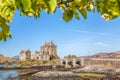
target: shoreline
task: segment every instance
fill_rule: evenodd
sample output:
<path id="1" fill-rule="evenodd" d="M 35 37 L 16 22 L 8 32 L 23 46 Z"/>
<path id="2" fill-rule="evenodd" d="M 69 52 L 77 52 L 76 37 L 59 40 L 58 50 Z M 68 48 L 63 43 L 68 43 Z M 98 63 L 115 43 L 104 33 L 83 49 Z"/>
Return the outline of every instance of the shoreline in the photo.
<path id="1" fill-rule="evenodd" d="M 29 67 L 0 67 L 0 70 L 4 71 L 5 70 L 13 70 L 17 71 L 19 75 L 18 78 L 21 80 L 23 79 L 32 80 L 31 77 L 33 75 L 43 71 L 47 71 L 52 72 L 57 71 L 59 74 L 60 71 L 64 72 L 68 72 L 68 71 L 73 73 L 74 74 L 84 73 L 82 74 L 87 73 L 89 73 L 87 72 L 75 72 L 71 70 L 76 70 L 74 69 L 59 68 L 52 68 L 51 66 L 33 66 L 35 67 L 31 66 L 27 66 Z M 106 76 L 102 77 L 90 76 L 81 76 L 75 77 L 77 78 L 75 80 L 107 80 L 105 79 L 111 80 L 109 79 L 114 80 L 120 80 L 120 75 L 119 74 L 117 75 L 118 74 L 113 75 L 109 74 L 106 75 L 105 73 L 102 74 Z M 56 78 L 52 77 L 51 78 L 51 79 L 56 80 L 57 78 L 61 80 L 63 80 L 59 78 L 61 77 L 54 77 Z M 74 76 L 70 77 L 72 78 L 71 80 L 73 80 L 74 77 L 75 78 Z M 49 80 L 47 77 L 43 79 L 48 80 Z M 89 72 L 91 74 L 92 73 L 93 73 L 95 72 Z M 94 73 L 96 74 L 100 74 L 101 73 Z M 68 78 L 69 78 L 69 77 L 65 77 Z M 40 79 L 35 79 L 38 80 Z M 44 67 L 44 69 L 42 68 Z M 10 80 L 12 80 L 11 78 Z M 66 78 L 65 80 L 67 80 Z"/>
<path id="2" fill-rule="evenodd" d="M 53 73 L 50 78 L 49 76 L 47 77 L 42 77 L 42 79 L 47 80 L 52 80 L 50 79 L 55 80 L 57 79 L 61 80 L 65 80 L 63 79 L 68 80 L 120 80 L 120 75 L 110 76 L 110 75 L 108 76 L 104 75 L 106 76 L 102 77 L 97 76 L 99 77 L 95 76 L 77 76 L 75 77 L 74 75 L 69 77 L 69 75 L 67 76 L 63 76 L 66 78 L 60 77 L 59 76 L 61 75 L 59 75 L 56 77 L 55 78 Z M 48 73 L 49 74 L 48 72 L 52 72 L 50 73 L 54 72 L 58 72 L 57 73 L 61 72 L 66 73 L 66 72 L 70 72 L 76 75 L 78 73 L 76 73 L 69 71 L 56 71 L 52 70 L 48 71 L 41 71 L 33 69 L 20 69 L 15 71 L 17 71 L 18 72 L 19 76 L 17 78 L 21 79 L 19 80 L 25 79 L 29 80 L 33 80 L 34 79 L 30 76 L 43 72 L 41 75 L 44 75 L 45 73 L 44 72 Z M 36 80 L 39 80 L 39 78 L 41 76 L 39 74 L 38 76 L 39 76 L 38 78 L 37 76 Z M 9 79 L 12 80 L 16 78 L 14 78 Z M 82 73 L 84 74 L 83 71 Z"/>

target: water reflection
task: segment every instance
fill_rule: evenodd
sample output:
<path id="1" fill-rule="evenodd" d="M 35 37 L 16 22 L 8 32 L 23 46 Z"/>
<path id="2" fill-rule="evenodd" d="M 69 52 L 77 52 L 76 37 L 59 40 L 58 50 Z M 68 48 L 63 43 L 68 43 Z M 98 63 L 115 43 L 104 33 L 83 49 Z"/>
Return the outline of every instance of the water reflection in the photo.
<path id="1" fill-rule="evenodd" d="M 18 80 L 18 75 L 17 71 L 13 70 L 2 70 L 4 71 L 0 71 L 0 80 Z"/>
<path id="2" fill-rule="evenodd" d="M 4 67 L 5 65 L 6 64 L 0 63 L 0 67 Z"/>
<path id="3" fill-rule="evenodd" d="M 9 66 L 15 67 L 16 66 L 16 62 L 12 62 L 14 63 L 10 63 Z M 0 63 L 0 67 L 5 67 L 6 66 L 5 63 Z"/>
<path id="4" fill-rule="evenodd" d="M 17 63 L 15 62 L 14 62 L 10 64 L 10 66 L 15 67 Z"/>

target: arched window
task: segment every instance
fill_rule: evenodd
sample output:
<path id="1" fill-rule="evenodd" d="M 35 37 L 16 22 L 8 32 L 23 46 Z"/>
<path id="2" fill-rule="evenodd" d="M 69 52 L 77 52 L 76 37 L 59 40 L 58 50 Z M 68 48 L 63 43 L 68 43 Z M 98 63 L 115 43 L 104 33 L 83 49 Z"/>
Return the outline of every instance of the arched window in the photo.
<path id="1" fill-rule="evenodd" d="M 37 57 L 37 60 L 39 60 L 39 57 Z"/>
<path id="2" fill-rule="evenodd" d="M 49 54 L 49 51 L 46 53 Z"/>

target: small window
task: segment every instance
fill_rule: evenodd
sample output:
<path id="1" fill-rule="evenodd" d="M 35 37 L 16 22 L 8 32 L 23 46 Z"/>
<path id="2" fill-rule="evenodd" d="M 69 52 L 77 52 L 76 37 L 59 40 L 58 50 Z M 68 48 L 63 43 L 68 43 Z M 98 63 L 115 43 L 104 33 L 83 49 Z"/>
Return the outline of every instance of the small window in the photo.
<path id="1" fill-rule="evenodd" d="M 39 57 L 37 57 L 37 60 L 39 60 Z"/>

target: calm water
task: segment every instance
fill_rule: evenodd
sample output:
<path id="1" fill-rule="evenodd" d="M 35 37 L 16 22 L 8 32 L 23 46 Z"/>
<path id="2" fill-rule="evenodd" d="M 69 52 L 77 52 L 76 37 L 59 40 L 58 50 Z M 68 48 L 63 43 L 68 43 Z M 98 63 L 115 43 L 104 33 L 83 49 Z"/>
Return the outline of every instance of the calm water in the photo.
<path id="1" fill-rule="evenodd" d="M 6 64 L 0 63 L 0 67 L 4 67 L 5 65 Z"/>
<path id="2" fill-rule="evenodd" d="M 16 65 L 16 63 L 14 62 L 10 64 L 10 66 L 15 67 Z M 0 67 L 4 67 L 6 65 L 4 63 L 0 63 Z"/>
<path id="3" fill-rule="evenodd" d="M 17 71 L 13 70 L 4 70 L 2 71 L 1 69 L 0 74 L 0 80 L 18 80 L 18 75 Z"/>

